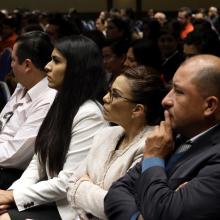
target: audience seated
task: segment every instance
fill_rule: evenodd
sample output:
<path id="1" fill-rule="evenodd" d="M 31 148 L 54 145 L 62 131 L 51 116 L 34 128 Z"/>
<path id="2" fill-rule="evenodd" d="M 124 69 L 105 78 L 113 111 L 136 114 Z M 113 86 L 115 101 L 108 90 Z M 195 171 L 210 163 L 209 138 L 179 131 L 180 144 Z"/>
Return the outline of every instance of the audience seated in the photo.
<path id="1" fill-rule="evenodd" d="M 0 114 L 0 144 L 1 148 L 0 157 L 0 189 L 7 189 L 11 184 L 11 183 L 19 177 L 30 161 L 34 152 L 34 143 L 40 126 L 49 108 L 53 101 L 56 94 L 55 90 L 48 88 L 47 84 L 46 75 L 44 68 L 45 64 L 49 61 L 51 52 L 53 48 L 48 36 L 42 32 L 29 32 L 29 33 L 22 35 L 17 39 L 12 52 L 12 61 L 11 65 L 15 76 L 18 82 L 18 84 L 15 91 L 6 105 Z"/>
<path id="2" fill-rule="evenodd" d="M 102 52 L 104 65 L 106 72 L 107 84 L 111 84 L 114 79 L 122 72 L 125 66 L 124 67 L 124 63 L 126 59 L 126 54 L 129 46 L 126 41 L 120 40 L 106 40 L 104 45 L 102 49 Z"/>
<path id="3" fill-rule="evenodd" d="M 140 65 L 149 66 L 154 68 L 158 70 L 161 70 L 161 57 L 159 49 L 157 44 L 153 41 L 152 41 L 145 39 L 140 39 L 131 43 L 127 53 L 127 57 L 125 63 L 126 66 L 131 67 L 136 67 Z"/>
<path id="4" fill-rule="evenodd" d="M 105 211 L 109 220 L 129 219 L 176 220 L 199 220 L 220 219 L 220 197 L 220 117 L 220 58 L 212 55 L 198 55 L 187 60 L 179 67 L 174 76 L 173 81 L 173 87 L 162 102 L 165 109 L 165 119 L 152 133 L 147 136 L 144 149 L 144 157 L 143 161 L 130 170 L 126 175 L 112 185 L 105 199 Z"/>
<path id="5" fill-rule="evenodd" d="M 104 212 L 104 197 L 113 181 L 125 174 L 129 168 L 134 166 L 143 157 L 143 149 L 145 138 L 161 120 L 163 116 L 163 110 L 160 102 L 166 93 L 164 86 L 159 73 L 152 69 L 143 67 L 129 68 L 124 71 L 116 78 L 108 92 L 103 98 L 104 104 L 104 116 L 107 121 L 112 122 L 119 126 L 109 127 L 102 130 L 95 136 L 91 150 L 85 160 L 74 173 L 70 180 L 68 192 L 68 198 L 72 207 L 76 210 L 79 215 L 80 219 L 106 219 Z"/>
<path id="6" fill-rule="evenodd" d="M 6 198 L 0 202 L 6 208 L 10 204 L 15 204 L 17 208 L 9 208 L 0 218 L 17 219 L 61 219 L 69 220 L 76 219 L 77 213 L 69 205 L 66 198 L 66 190 L 68 179 L 81 161 L 85 158 L 88 151 L 91 145 L 93 137 L 99 130 L 107 125 L 102 114 L 102 109 L 100 105 L 96 100 L 97 95 L 102 88 L 102 84 L 104 80 L 104 73 L 102 63 L 101 54 L 95 43 L 87 38 L 82 36 L 73 36 L 58 40 L 51 55 L 52 59 L 45 67 L 48 79 L 48 86 L 57 90 L 57 95 L 39 131 L 35 144 L 35 154 L 28 167 L 20 178 L 10 187 L 8 191 L 0 191 L 1 198 Z M 1 205 L 1 212 L 3 211 Z"/>

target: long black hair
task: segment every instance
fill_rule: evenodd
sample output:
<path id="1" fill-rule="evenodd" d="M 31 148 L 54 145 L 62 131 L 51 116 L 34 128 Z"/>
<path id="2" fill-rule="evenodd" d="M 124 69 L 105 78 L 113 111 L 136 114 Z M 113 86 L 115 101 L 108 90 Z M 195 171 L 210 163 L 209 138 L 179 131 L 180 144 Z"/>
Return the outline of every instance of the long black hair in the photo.
<path id="1" fill-rule="evenodd" d="M 105 74 L 104 73 L 101 54 L 95 43 L 91 40 L 83 36 L 80 35 L 76 36 L 69 36 L 60 40 L 55 44 L 55 48 L 66 58 L 67 64 L 63 84 L 56 97 L 44 121 L 43 122 L 36 139 L 35 147 L 35 151 L 38 155 L 39 161 L 44 168 L 45 172 L 46 162 L 47 164 L 51 175 L 57 175 L 62 168 L 65 162 L 67 153 L 71 139 L 72 123 L 74 118 L 82 104 L 88 100 L 97 100 L 97 97 L 103 88 Z"/>

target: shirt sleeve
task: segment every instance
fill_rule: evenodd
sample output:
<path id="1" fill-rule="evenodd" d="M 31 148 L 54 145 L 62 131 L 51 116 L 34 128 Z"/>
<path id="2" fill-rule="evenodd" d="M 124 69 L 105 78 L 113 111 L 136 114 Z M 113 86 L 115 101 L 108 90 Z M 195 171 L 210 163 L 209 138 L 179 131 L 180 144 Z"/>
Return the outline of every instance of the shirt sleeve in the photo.
<path id="1" fill-rule="evenodd" d="M 145 158 L 142 162 L 142 173 L 146 170 L 150 168 L 151 167 L 156 166 L 165 167 L 164 160 L 160 158 L 156 157 L 153 157 L 149 158 Z"/>

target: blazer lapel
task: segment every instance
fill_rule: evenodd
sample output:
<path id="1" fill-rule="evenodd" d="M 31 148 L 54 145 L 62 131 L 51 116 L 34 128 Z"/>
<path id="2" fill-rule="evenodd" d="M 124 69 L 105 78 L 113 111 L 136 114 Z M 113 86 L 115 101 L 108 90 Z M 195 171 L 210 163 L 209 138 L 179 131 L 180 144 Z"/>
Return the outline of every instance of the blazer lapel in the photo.
<path id="1" fill-rule="evenodd" d="M 175 165 L 169 170 L 168 175 L 171 176 L 175 171 L 178 168 L 184 163 L 189 160 L 197 156 L 198 155 L 207 148 L 210 148 L 218 143 L 220 143 L 220 125 L 218 125 L 203 135 L 199 137 L 194 142 L 193 140 L 192 146 L 189 150 L 185 152 L 183 156 L 179 159 Z"/>

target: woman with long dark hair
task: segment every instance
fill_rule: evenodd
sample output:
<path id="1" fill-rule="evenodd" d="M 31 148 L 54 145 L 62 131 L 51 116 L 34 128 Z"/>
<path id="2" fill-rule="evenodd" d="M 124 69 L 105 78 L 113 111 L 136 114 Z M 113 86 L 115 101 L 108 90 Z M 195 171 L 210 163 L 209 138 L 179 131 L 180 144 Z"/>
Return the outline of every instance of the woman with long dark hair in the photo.
<path id="1" fill-rule="evenodd" d="M 66 188 L 67 182 L 73 171 L 85 157 L 91 145 L 93 137 L 97 131 L 106 126 L 99 103 L 96 101 L 102 89 L 105 75 L 103 70 L 102 57 L 95 43 L 87 38 L 82 36 L 72 36 L 59 40 L 55 45 L 52 55 L 52 59 L 46 66 L 49 87 L 54 88 L 58 91 L 56 98 L 47 115 L 39 131 L 35 145 L 35 154 L 30 164 L 19 180 L 10 187 L 10 191 L 0 191 L 0 207 L 1 211 L 6 213 L 1 216 L 0 219 L 24 219 L 28 218 L 39 219 L 59 219 L 72 220 L 76 218 L 76 213 L 68 204 L 66 197 Z M 17 209 L 7 209 L 11 203 L 15 203 Z M 44 204 L 51 204 L 46 206 L 46 209 Z"/>

